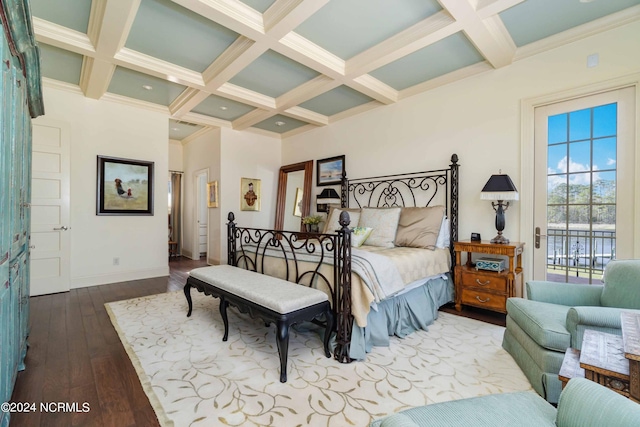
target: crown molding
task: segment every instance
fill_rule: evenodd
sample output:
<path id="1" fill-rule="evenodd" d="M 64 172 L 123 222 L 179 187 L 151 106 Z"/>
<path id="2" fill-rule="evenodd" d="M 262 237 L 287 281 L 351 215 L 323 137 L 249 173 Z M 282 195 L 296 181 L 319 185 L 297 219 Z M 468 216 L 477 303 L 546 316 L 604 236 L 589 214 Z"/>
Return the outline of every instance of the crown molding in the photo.
<path id="1" fill-rule="evenodd" d="M 377 101 L 372 101 L 367 103 L 366 103 L 335 114 L 329 117 L 329 124 L 332 124 L 343 119 L 354 116 L 379 107 L 384 105 Z"/>
<path id="2" fill-rule="evenodd" d="M 314 129 L 317 129 L 318 127 L 311 124 L 309 124 L 291 130 L 280 135 L 279 135 L 281 139 L 285 139 Z"/>
<path id="3" fill-rule="evenodd" d="M 64 91 L 80 95 L 83 95 L 81 88 L 77 85 L 48 78 L 46 77 L 42 77 L 43 87 L 50 88 Z"/>
<path id="4" fill-rule="evenodd" d="M 282 112 L 282 114 L 299 120 L 307 122 L 314 125 L 321 126 L 325 126 L 329 124 L 329 120 L 328 116 L 303 108 L 304 107 L 295 106 L 288 109 Z"/>
<path id="5" fill-rule="evenodd" d="M 33 16 L 33 26 L 37 41 L 77 53 L 85 56 L 95 57 L 96 51 L 92 42 L 86 34 L 73 30 Z"/>
<path id="6" fill-rule="evenodd" d="M 270 110 L 276 110 L 276 102 L 274 98 L 268 96 L 230 83 L 225 83 L 218 88 L 215 92 L 225 97 L 260 108 Z"/>
<path id="7" fill-rule="evenodd" d="M 215 129 L 216 128 L 209 127 L 205 127 L 203 128 L 198 130 L 190 135 L 186 137 L 182 140 L 182 146 L 186 145 L 192 141 L 204 135 L 205 135 Z"/>
<path id="8" fill-rule="evenodd" d="M 400 92 L 399 99 L 404 99 L 427 91 L 477 75 L 494 70 L 494 69 L 486 60 L 451 72 L 405 89 Z"/>
<path id="9" fill-rule="evenodd" d="M 232 122 L 230 121 L 213 117 L 197 113 L 190 112 L 180 117 L 172 116 L 173 119 L 177 120 L 196 124 L 204 126 L 215 127 L 221 127 L 232 128 Z"/>
<path id="10" fill-rule="evenodd" d="M 170 115 L 168 107 L 153 103 L 145 101 L 135 99 L 107 92 L 103 96 L 99 101 L 107 101 L 121 104 L 138 108 L 144 109 L 150 111 L 163 113 L 168 116 Z"/>

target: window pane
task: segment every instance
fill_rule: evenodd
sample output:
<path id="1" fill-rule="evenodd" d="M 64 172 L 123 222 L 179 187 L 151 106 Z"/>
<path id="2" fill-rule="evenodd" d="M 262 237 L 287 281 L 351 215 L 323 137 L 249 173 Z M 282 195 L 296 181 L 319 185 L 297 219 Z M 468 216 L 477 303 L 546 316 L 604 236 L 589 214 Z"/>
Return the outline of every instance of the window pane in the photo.
<path id="1" fill-rule="evenodd" d="M 608 203 L 615 204 L 616 200 L 616 172 L 594 172 L 593 199 L 594 203 Z"/>
<path id="2" fill-rule="evenodd" d="M 593 109 L 593 138 L 616 135 L 617 125 L 617 103 L 600 106 Z"/>
<path id="3" fill-rule="evenodd" d="M 599 230 L 615 230 L 615 218 L 616 212 L 615 205 L 593 205 L 592 212 L 592 220 L 593 228 Z"/>
<path id="4" fill-rule="evenodd" d="M 616 137 L 608 138 L 596 140 L 593 141 L 593 150 L 594 170 L 612 169 L 616 169 L 617 158 L 616 147 Z"/>
<path id="5" fill-rule="evenodd" d="M 548 206 L 547 211 L 547 224 L 548 228 L 553 228 L 564 229 L 567 221 L 567 215 L 566 217 L 567 207 L 565 206 Z"/>
<path id="6" fill-rule="evenodd" d="M 569 204 L 584 203 L 586 204 L 590 203 L 590 194 L 591 196 L 590 181 L 591 175 L 588 171 L 587 173 L 571 174 L 569 178 L 568 200 Z"/>
<path id="7" fill-rule="evenodd" d="M 557 115 L 548 117 L 548 144 L 552 144 L 560 142 L 567 142 L 567 124 L 568 114 L 564 113 L 564 114 Z"/>
<path id="8" fill-rule="evenodd" d="M 587 171 L 591 169 L 590 153 L 591 149 L 590 141 L 586 141 L 584 142 L 575 142 L 569 144 L 569 151 L 570 157 L 568 166 L 569 172 L 578 172 Z"/>
<path id="9" fill-rule="evenodd" d="M 553 145 L 548 147 L 548 174 L 559 173 L 567 173 L 567 144 L 561 144 L 559 145 Z"/>
<path id="10" fill-rule="evenodd" d="M 572 141 L 581 140 L 590 138 L 591 132 L 591 109 L 586 109 L 582 110 L 576 111 L 570 113 L 569 118 L 570 129 L 569 130 L 569 140 Z"/>
<path id="11" fill-rule="evenodd" d="M 548 176 L 548 181 L 547 204 L 553 205 L 556 204 L 566 204 L 567 198 L 567 175 L 561 175 Z"/>
<path id="12" fill-rule="evenodd" d="M 572 205 L 568 207 L 568 215 L 569 229 L 583 229 L 588 226 L 589 214 L 589 205 Z"/>

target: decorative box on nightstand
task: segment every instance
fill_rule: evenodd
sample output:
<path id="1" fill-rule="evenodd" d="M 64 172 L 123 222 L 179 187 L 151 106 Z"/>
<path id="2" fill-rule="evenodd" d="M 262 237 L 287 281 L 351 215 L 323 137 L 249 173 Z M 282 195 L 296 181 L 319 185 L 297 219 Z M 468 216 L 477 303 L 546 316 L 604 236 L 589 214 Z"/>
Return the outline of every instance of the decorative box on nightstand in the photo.
<path id="1" fill-rule="evenodd" d="M 499 312 L 506 313 L 506 301 L 508 297 L 522 296 L 523 279 L 522 268 L 522 255 L 524 243 L 512 242 L 508 244 L 495 244 L 485 241 L 461 241 L 453 243 L 456 257 L 455 276 L 455 292 L 456 308 L 459 312 L 464 304 Z M 478 257 L 475 266 L 472 261 L 472 253 L 503 256 L 508 257 L 506 259 L 494 257 Z M 462 262 L 462 252 L 467 252 L 466 264 Z"/>

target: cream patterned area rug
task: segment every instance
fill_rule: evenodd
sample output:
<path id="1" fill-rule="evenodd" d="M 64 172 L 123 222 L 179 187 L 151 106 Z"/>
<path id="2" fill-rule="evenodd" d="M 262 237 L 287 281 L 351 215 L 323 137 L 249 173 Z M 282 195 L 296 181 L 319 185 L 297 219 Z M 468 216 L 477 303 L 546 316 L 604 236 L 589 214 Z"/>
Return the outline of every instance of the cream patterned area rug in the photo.
<path id="1" fill-rule="evenodd" d="M 247 426 L 366 426 L 373 420 L 404 409 L 431 403 L 504 392 L 531 390 L 528 381 L 510 356 L 500 347 L 504 328 L 442 312 L 428 331 L 418 331 L 403 339 L 393 338 L 390 347 L 375 347 L 365 361 L 342 364 L 323 355 L 321 338 L 312 330 L 315 326 L 309 323 L 290 331 L 288 383 L 279 383 L 279 363 L 274 326 L 265 327 L 264 323 L 232 308 L 228 310 L 230 329 L 228 342 L 222 342 L 223 324 L 218 310 L 219 300 L 193 290 L 193 315 L 187 319 L 187 303 L 182 291 L 105 304 L 109 315 L 135 367 L 145 390 L 162 426 L 209 426 L 222 425 Z"/>

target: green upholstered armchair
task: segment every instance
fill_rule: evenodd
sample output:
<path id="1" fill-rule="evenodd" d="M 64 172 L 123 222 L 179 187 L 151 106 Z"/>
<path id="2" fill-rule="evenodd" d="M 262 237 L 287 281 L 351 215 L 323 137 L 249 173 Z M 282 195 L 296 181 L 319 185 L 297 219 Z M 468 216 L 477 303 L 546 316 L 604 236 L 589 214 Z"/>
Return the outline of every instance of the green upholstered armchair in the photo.
<path id="1" fill-rule="evenodd" d="M 537 281 L 526 282 L 527 299 L 517 298 L 508 298 L 507 303 L 506 329 L 503 340 L 503 348 L 509 352 L 523 371 L 536 391 L 550 402 L 557 403 L 561 388 L 558 375 L 567 347 L 581 349 L 584 330 L 591 329 L 621 335 L 620 313 L 624 310 L 640 310 L 640 260 L 613 260 L 606 266 L 602 285 L 587 285 Z"/>
<path id="2" fill-rule="evenodd" d="M 372 422 L 369 427 L 411 427 L 426 426 L 430 427 L 481 426 L 494 427 L 498 426 L 539 427 L 600 427 L 604 426 L 633 427 L 640 425 L 640 405 L 594 382 L 581 378 L 571 379 L 562 392 L 556 409 L 533 392 L 521 392 L 497 394 L 432 404 L 406 410 Z"/>

